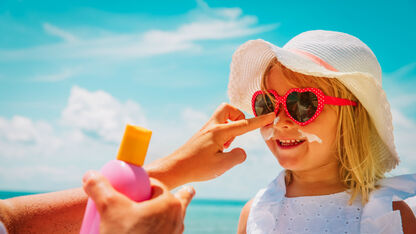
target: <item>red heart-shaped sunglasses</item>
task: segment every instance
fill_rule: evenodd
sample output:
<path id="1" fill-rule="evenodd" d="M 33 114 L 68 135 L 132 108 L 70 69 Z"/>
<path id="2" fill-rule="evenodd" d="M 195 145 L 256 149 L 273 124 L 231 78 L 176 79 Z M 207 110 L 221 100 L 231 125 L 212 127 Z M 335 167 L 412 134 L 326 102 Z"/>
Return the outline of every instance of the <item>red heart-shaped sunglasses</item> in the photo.
<path id="1" fill-rule="evenodd" d="M 279 105 L 282 104 L 287 116 L 299 125 L 304 126 L 316 119 L 322 111 L 325 104 L 334 105 L 338 105 L 342 106 L 347 105 L 357 106 L 356 102 L 350 100 L 334 97 L 324 95 L 323 91 L 317 88 L 295 88 L 288 90 L 284 96 L 279 96 L 275 90 L 268 90 L 271 96 L 261 90 L 255 92 L 252 98 L 252 109 L 255 116 L 263 115 L 274 111 L 276 115 L 278 115 L 279 109 Z"/>

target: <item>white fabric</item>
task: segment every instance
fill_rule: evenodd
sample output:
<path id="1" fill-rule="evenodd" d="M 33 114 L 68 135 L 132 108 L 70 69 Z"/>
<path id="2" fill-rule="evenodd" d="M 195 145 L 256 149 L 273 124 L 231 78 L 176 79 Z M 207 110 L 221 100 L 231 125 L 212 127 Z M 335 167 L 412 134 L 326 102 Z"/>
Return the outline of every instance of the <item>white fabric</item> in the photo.
<path id="1" fill-rule="evenodd" d="M 380 156 L 379 160 L 385 165 L 385 171 L 388 172 L 398 164 L 399 160 L 394 143 L 392 119 L 390 105 L 382 88 L 381 68 L 375 56 L 369 47 L 359 39 L 351 35 L 339 32 L 319 30 L 314 30 L 301 33 L 293 38 L 281 48 L 261 39 L 247 41 L 237 49 L 233 55 L 230 70 L 228 89 L 228 96 L 232 105 L 248 113 L 252 113 L 251 104 L 252 94 L 261 88 L 261 79 L 270 61 L 274 58 L 290 70 L 307 75 L 319 77 L 336 78 L 349 89 L 366 109 L 376 128 L 371 134 L 370 139 L 378 139 L 373 137 L 378 134 L 382 140 L 372 140 L 372 145 Z M 304 55 L 294 52 L 297 49 L 319 58 L 338 71 L 331 71 Z"/>
<path id="2" fill-rule="evenodd" d="M 346 206 L 350 196 L 345 192 L 321 196 L 313 196 L 290 198 L 283 197 L 281 201 L 279 209 L 271 209 L 270 212 L 280 211 L 274 214 L 275 220 L 275 224 L 272 231 L 279 233 L 294 233 L 298 234 L 305 233 L 359 233 L 360 222 L 362 209 L 360 201 L 356 202 L 351 206 Z"/>
<path id="3" fill-rule="evenodd" d="M 8 234 L 8 233 L 3 223 L 0 221 L 0 234 Z"/>
<path id="4" fill-rule="evenodd" d="M 369 201 L 363 208 L 358 197 L 352 206 L 348 206 L 349 195 L 345 192 L 328 195 L 293 198 L 285 198 L 286 188 L 284 178 L 284 171 L 282 171 L 277 178 L 272 181 L 267 187 L 259 191 L 254 198 L 249 215 L 246 229 L 248 234 L 283 233 L 324 233 L 327 229 L 329 233 L 361 233 L 365 234 L 392 233 L 398 234 L 403 233 L 402 228 L 400 212 L 392 210 L 392 202 L 396 200 L 402 200 L 411 197 L 416 196 L 416 174 L 406 175 L 380 180 L 380 184 L 381 188 L 371 193 Z M 341 217 L 337 221 L 337 216 Z"/>

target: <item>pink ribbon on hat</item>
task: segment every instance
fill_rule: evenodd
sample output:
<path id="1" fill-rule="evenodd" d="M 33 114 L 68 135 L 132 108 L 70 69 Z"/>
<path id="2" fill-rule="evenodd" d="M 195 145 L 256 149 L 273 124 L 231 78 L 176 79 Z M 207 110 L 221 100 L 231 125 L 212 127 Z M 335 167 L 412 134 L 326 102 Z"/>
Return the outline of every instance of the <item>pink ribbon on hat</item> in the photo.
<path id="1" fill-rule="evenodd" d="M 339 71 L 333 67 L 318 57 L 312 54 L 305 51 L 304 51 L 297 49 L 289 49 L 289 50 L 294 52 L 300 54 L 304 55 L 308 57 L 314 62 L 324 67 L 329 70 L 337 72 Z"/>

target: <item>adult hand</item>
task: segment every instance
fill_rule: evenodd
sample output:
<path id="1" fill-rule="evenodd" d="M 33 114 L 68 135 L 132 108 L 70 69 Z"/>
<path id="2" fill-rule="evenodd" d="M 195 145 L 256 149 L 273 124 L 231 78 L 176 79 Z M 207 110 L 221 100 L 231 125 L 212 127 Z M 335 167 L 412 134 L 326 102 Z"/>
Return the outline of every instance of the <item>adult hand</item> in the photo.
<path id="1" fill-rule="evenodd" d="M 235 148 L 228 152 L 224 152 L 224 149 L 228 148 L 234 139 L 238 136 L 253 130 L 264 126 L 273 122 L 275 115 L 273 113 L 249 119 L 245 119 L 244 113 L 229 104 L 224 103 L 220 105 L 205 125 L 186 143 L 172 154 L 164 158 L 155 161 L 150 164 L 145 165 L 145 168 L 150 175 L 164 182 L 170 189 L 186 183 L 212 179 L 222 174 L 234 166 L 243 162 L 246 158 L 246 152 L 241 148 Z"/>
<path id="2" fill-rule="evenodd" d="M 94 201 L 101 218 L 100 229 L 100 233 L 138 233 L 142 234 L 147 233 L 182 233 L 184 229 L 183 223 L 186 209 L 195 193 L 194 189 L 188 186 L 180 190 L 174 195 L 169 192 L 165 185 L 156 180 L 151 178 L 152 192 L 152 197 L 150 200 L 136 203 L 114 189 L 106 178 L 97 172 L 90 171 L 84 175 L 83 182 L 83 188 L 90 198 Z"/>

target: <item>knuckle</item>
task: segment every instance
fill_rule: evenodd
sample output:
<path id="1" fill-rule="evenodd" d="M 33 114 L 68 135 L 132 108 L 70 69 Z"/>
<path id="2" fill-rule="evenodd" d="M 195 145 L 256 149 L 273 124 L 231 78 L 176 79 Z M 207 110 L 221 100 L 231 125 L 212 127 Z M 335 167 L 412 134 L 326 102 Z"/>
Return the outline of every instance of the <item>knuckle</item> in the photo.
<path id="1" fill-rule="evenodd" d="M 117 202 L 117 198 L 115 196 L 111 195 L 107 196 L 106 202 L 108 206 L 112 206 L 113 205 Z"/>
<path id="2" fill-rule="evenodd" d="M 98 184 L 98 180 L 94 179 L 89 179 L 88 181 L 87 179 L 86 186 L 89 187 L 94 187 Z"/>
<path id="3" fill-rule="evenodd" d="M 222 108 L 226 108 L 230 106 L 228 103 L 224 102 L 220 104 L 221 109 Z"/>
<path id="4" fill-rule="evenodd" d="M 250 124 L 249 120 L 245 119 L 243 120 L 241 120 L 240 126 L 244 128 L 246 128 L 250 126 Z"/>
<path id="5" fill-rule="evenodd" d="M 218 125 L 213 125 L 212 127 L 206 130 L 206 133 L 211 134 L 213 138 L 219 137 L 218 136 L 222 130 L 222 126 Z"/>
<path id="6" fill-rule="evenodd" d="M 218 144 L 225 143 L 224 141 L 223 143 L 224 138 L 225 138 L 221 128 L 218 129 L 218 130 L 212 133 L 212 138 L 214 142 Z"/>
<path id="7" fill-rule="evenodd" d="M 217 134 L 222 130 L 222 126 L 220 125 L 215 125 L 211 128 L 211 132 Z"/>
<path id="8" fill-rule="evenodd" d="M 179 200 L 172 195 L 168 197 L 166 197 L 165 201 L 165 205 L 164 209 L 174 213 L 178 212 L 177 211 L 181 206 L 181 204 Z"/>
<path id="9" fill-rule="evenodd" d="M 217 110 L 218 110 L 218 112 L 226 111 L 227 110 L 231 108 L 232 106 L 229 104 L 224 102 L 220 104 Z"/>
<path id="10" fill-rule="evenodd" d="M 103 195 L 103 196 L 99 204 L 97 204 L 100 208 L 102 212 L 105 212 L 116 203 L 116 198 L 114 196 L 110 195 Z"/>
<path id="11" fill-rule="evenodd" d="M 96 201 L 96 206 L 99 207 L 100 210 L 104 213 L 106 213 L 108 211 L 109 205 L 107 198 L 103 198 L 98 204 Z"/>
<path id="12" fill-rule="evenodd" d="M 171 208 L 176 212 L 181 211 L 182 207 L 182 206 L 181 202 L 177 199 L 172 199 Z"/>

